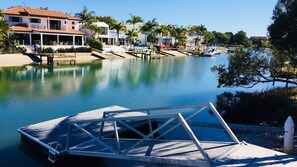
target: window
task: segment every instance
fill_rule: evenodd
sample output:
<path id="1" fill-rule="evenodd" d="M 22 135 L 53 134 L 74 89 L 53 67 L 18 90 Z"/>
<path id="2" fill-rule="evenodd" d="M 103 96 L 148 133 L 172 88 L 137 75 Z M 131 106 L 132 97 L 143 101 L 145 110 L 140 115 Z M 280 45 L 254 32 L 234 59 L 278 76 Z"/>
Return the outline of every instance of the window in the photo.
<path id="1" fill-rule="evenodd" d="M 74 23 L 76 22 L 72 22 L 72 25 L 76 24 Z"/>
<path id="2" fill-rule="evenodd" d="M 39 19 L 34 18 L 30 18 L 30 22 L 33 23 L 41 23 L 41 20 Z"/>
<path id="3" fill-rule="evenodd" d="M 22 22 L 22 18 L 20 17 L 9 17 L 9 21 L 12 22 Z"/>
<path id="4" fill-rule="evenodd" d="M 74 25 L 73 27 L 72 25 L 72 29 L 75 29 Z"/>
<path id="5" fill-rule="evenodd" d="M 67 21 L 64 21 L 64 24 L 67 24 Z"/>

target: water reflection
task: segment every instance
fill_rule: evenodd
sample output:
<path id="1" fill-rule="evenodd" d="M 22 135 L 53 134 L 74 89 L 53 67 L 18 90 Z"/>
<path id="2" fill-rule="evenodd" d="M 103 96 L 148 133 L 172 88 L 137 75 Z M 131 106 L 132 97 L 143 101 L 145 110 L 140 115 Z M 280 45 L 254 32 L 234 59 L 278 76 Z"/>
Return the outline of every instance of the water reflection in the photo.
<path id="1" fill-rule="evenodd" d="M 20 97 L 25 96 L 32 98 L 39 98 L 49 96 L 58 96 L 73 92 L 74 91 L 79 91 L 83 96 L 87 96 L 95 92 L 96 87 L 103 89 L 107 87 L 116 88 L 123 86 L 127 86 L 134 89 L 141 86 L 151 87 L 160 82 L 164 82 L 164 83 L 182 76 L 185 70 L 185 60 L 183 59 L 178 60 L 170 59 L 166 59 L 162 61 L 157 60 L 151 61 L 132 60 L 128 61 L 120 60 L 112 60 L 100 61 L 96 63 L 73 66 L 66 65 L 64 66 L 38 66 L 30 65 L 21 67 L 7 68 L 0 68 L 0 95 L 2 100 L 10 96 Z"/>

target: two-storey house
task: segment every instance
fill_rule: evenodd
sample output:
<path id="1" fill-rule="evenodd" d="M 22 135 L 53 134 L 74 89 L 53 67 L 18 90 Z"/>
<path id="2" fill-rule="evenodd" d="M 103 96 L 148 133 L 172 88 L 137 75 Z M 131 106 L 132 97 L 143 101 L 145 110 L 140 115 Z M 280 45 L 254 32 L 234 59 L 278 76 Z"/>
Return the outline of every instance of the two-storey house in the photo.
<path id="1" fill-rule="evenodd" d="M 27 45 L 40 44 L 41 47 L 51 47 L 55 49 L 59 48 L 63 48 L 79 46 L 83 46 L 85 38 L 86 33 L 79 30 L 81 29 L 80 19 L 61 12 L 50 10 L 35 9 L 27 7 L 12 7 L 3 11 L 5 20 L 9 21 L 10 30 L 15 34 L 21 45 Z"/>

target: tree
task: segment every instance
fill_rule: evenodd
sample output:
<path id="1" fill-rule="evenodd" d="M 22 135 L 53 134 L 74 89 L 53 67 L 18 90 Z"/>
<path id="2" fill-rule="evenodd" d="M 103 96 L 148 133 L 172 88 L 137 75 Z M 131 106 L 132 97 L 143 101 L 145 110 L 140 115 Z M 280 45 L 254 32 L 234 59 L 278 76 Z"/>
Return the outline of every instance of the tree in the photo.
<path id="1" fill-rule="evenodd" d="M 157 35 L 156 31 L 159 25 L 159 24 L 156 20 L 156 18 L 152 19 L 154 20 L 150 20 L 148 21 L 144 24 L 143 25 L 140 29 L 140 31 L 144 34 L 145 34 L 147 41 L 149 41 L 153 43 L 153 44 L 156 43 L 157 39 L 156 41 L 156 35 Z"/>
<path id="2" fill-rule="evenodd" d="M 84 6 L 82 11 L 78 13 L 75 14 L 75 16 L 81 19 L 82 26 L 85 32 L 86 32 L 86 29 L 89 29 L 90 25 L 92 25 L 92 23 L 96 21 L 95 18 L 95 12 L 93 11 L 88 11 L 88 10 L 86 6 Z"/>
<path id="3" fill-rule="evenodd" d="M 228 44 L 230 40 L 230 36 L 224 33 L 214 31 L 212 32 L 214 35 L 216 40 L 215 40 L 217 44 L 224 44 L 222 45 Z"/>
<path id="4" fill-rule="evenodd" d="M 181 26 L 180 27 L 176 26 L 171 30 L 172 32 L 172 34 L 175 38 L 175 44 L 180 45 L 186 45 L 184 44 L 188 41 L 187 40 L 186 34 L 188 33 L 187 29 Z"/>
<path id="5" fill-rule="evenodd" d="M 258 83 L 273 82 L 283 82 L 288 84 L 297 85 L 296 75 L 297 77 L 296 58 L 296 54 L 297 50 L 296 45 L 296 40 L 290 37 L 297 34 L 296 21 L 297 4 L 297 0 L 278 0 L 273 13 L 273 23 L 268 28 L 270 38 L 271 46 L 269 54 L 267 55 L 255 52 L 255 49 L 244 50 L 242 49 L 236 51 L 235 54 L 229 57 L 229 65 L 227 66 L 223 65 L 215 66 L 211 69 L 218 74 L 218 86 L 237 87 L 239 86 L 244 87 L 252 87 Z M 267 47 L 268 43 L 262 43 L 263 47 Z M 241 36 L 245 36 L 243 32 L 240 32 Z"/>
<path id="6" fill-rule="evenodd" d="M 234 34 L 233 40 L 234 44 L 239 45 L 247 46 L 248 44 L 248 38 L 246 34 L 247 33 L 241 30 Z"/>
<path id="7" fill-rule="evenodd" d="M 126 36 L 127 34 L 127 38 L 128 40 L 131 44 L 135 44 L 135 39 L 139 38 L 138 37 L 138 32 L 133 28 L 132 30 L 128 30 Z"/>
<path id="8" fill-rule="evenodd" d="M 133 29 L 134 29 L 136 24 L 139 23 L 143 23 L 143 19 L 139 16 L 134 15 L 130 14 L 129 14 L 131 18 L 126 21 L 126 23 L 132 24 L 133 25 Z"/>
<path id="9" fill-rule="evenodd" d="M 123 21 L 116 23 L 112 26 L 114 27 L 111 27 L 111 29 L 115 29 L 117 33 L 117 42 L 115 43 L 119 44 L 119 35 L 120 31 L 126 31 L 126 26 L 125 26 Z"/>
<path id="10" fill-rule="evenodd" d="M 273 16 L 272 19 L 273 23 L 268 27 L 268 30 L 270 38 L 269 39 L 271 43 L 278 51 L 288 55 L 289 61 L 296 66 L 297 62 L 297 26 L 296 22 L 297 18 L 297 1 L 295 0 L 278 0 L 278 1 L 273 12 Z"/>
<path id="11" fill-rule="evenodd" d="M 170 32 L 169 28 L 171 28 L 167 26 L 169 25 L 163 25 L 159 26 L 156 30 L 156 31 L 160 36 L 162 38 L 164 36 L 168 37 L 170 33 Z M 165 44 L 168 45 L 167 43 Z M 165 41 L 167 42 L 167 40 Z"/>
<path id="12" fill-rule="evenodd" d="M 208 31 L 204 31 L 203 33 L 204 37 L 204 42 L 202 42 L 208 45 L 212 45 L 216 43 L 216 41 L 215 37 L 213 33 Z"/>

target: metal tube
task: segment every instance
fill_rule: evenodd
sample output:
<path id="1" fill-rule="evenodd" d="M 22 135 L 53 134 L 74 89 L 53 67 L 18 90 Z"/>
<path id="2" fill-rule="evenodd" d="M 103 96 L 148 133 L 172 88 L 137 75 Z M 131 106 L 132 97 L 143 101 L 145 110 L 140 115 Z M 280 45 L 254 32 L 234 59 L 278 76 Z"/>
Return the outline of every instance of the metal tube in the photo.
<path id="1" fill-rule="evenodd" d="M 165 135 L 172 131 L 176 128 L 181 125 L 181 122 L 177 124 L 165 132 L 161 134 L 160 133 L 160 137 L 159 135 L 156 139 L 153 140 L 156 141 Z M 185 119 L 186 121 L 190 119 L 195 116 L 202 111 L 208 107 L 204 107 L 199 110 L 195 112 L 191 115 Z"/>
<path id="2" fill-rule="evenodd" d="M 125 151 L 124 155 L 128 153 L 129 151 L 137 146 L 142 143 L 145 139 L 149 138 L 149 137 L 163 128 L 167 125 L 169 124 L 177 118 L 171 118 L 163 124 L 152 132 L 145 137 L 139 141 L 137 142 Z"/>
<path id="3" fill-rule="evenodd" d="M 120 120 L 118 122 L 123 125 L 129 129 L 133 131 L 139 135 L 143 137 L 146 137 L 146 135 L 137 130 L 131 126 Z"/>
<path id="4" fill-rule="evenodd" d="M 118 153 L 121 154 L 121 149 L 120 144 L 119 133 L 118 135 L 117 125 L 116 121 L 113 121 L 113 124 L 115 132 L 117 145 Z"/>
<path id="5" fill-rule="evenodd" d="M 224 128 L 233 140 L 235 143 L 239 144 L 240 142 L 232 131 L 223 119 L 216 109 L 213 105 L 212 103 L 209 103 L 210 108 L 216 116 Z"/>
<path id="6" fill-rule="evenodd" d="M 185 129 L 188 134 L 191 138 L 198 149 L 207 162 L 211 163 L 211 158 L 210 160 L 209 156 L 202 147 L 199 141 L 187 123 L 180 113 L 178 113 L 178 117 L 181 122 L 181 123 Z"/>
<path id="7" fill-rule="evenodd" d="M 74 126 L 83 132 L 84 132 L 95 141 L 97 142 L 102 146 L 106 148 L 113 153 L 117 154 L 119 153 L 112 148 L 106 144 L 102 141 L 98 139 L 93 135 L 89 132 L 75 123 L 72 125 Z"/>

